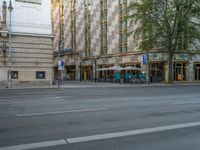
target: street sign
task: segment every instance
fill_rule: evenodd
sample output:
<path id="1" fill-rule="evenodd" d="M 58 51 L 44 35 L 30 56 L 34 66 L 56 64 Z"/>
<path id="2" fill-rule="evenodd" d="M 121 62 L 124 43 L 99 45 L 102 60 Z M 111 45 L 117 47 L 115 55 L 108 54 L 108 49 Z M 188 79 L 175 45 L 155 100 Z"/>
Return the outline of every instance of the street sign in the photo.
<path id="1" fill-rule="evenodd" d="M 58 70 L 64 70 L 65 66 L 64 68 L 64 61 L 63 60 L 59 60 L 58 63 Z"/>
<path id="2" fill-rule="evenodd" d="M 143 55 L 143 64 L 146 65 L 147 65 L 149 61 L 148 54 L 146 53 L 144 54 Z"/>

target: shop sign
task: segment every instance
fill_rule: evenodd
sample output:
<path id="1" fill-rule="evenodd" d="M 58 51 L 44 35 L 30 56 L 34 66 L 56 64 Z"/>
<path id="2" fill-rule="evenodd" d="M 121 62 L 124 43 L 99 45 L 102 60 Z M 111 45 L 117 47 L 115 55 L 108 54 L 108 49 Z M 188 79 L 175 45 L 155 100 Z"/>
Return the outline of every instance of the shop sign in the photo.
<path id="1" fill-rule="evenodd" d="M 146 53 L 144 54 L 143 55 L 143 64 L 146 65 L 150 62 L 149 61 L 148 54 Z"/>
<path id="2" fill-rule="evenodd" d="M 179 54 L 181 55 L 176 55 L 175 59 L 176 57 L 176 60 L 184 61 L 188 61 L 188 54 Z"/>
<path id="3" fill-rule="evenodd" d="M 153 59 L 151 60 L 159 60 L 159 57 L 157 53 L 153 53 L 151 58 Z"/>
<path id="4" fill-rule="evenodd" d="M 64 68 L 64 61 L 63 60 L 59 60 L 58 63 L 58 70 L 64 70 L 65 66 Z"/>

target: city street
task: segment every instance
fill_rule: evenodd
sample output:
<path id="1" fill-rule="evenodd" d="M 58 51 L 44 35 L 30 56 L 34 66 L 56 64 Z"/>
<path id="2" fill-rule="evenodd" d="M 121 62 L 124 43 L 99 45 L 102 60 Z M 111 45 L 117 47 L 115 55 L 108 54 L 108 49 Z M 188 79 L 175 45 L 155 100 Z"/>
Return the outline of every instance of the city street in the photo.
<path id="1" fill-rule="evenodd" d="M 0 89 L 0 150 L 24 150 L 28 149 L 37 150 L 199 150 L 200 144 L 200 85 L 187 85 L 181 86 L 177 85 L 169 86 L 119 86 L 121 85 L 107 86 L 100 85 L 94 86 L 86 86 L 77 84 L 76 87 L 54 88 L 36 88 L 14 89 Z"/>

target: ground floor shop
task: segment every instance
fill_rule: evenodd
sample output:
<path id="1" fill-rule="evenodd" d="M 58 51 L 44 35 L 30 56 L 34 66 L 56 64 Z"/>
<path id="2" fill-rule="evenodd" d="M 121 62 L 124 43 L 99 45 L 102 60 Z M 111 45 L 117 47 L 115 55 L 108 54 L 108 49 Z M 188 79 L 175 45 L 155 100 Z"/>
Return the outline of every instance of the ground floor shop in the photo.
<path id="1" fill-rule="evenodd" d="M 101 57 L 84 59 L 78 59 L 79 62 L 71 61 L 75 65 L 65 64 L 64 79 L 70 80 L 93 81 L 112 82 L 115 77 L 116 72 L 120 72 L 120 78 L 126 79 L 128 75 L 135 76 L 133 75 L 143 74 L 148 75 L 150 82 L 168 82 L 169 70 L 169 64 L 167 54 L 163 53 L 154 53 L 149 53 L 149 61 L 148 65 L 143 64 L 142 58 L 142 54 L 122 56 L 105 57 Z M 200 81 L 200 54 L 194 54 L 191 55 L 187 54 L 175 54 L 171 68 L 172 68 L 172 75 L 173 81 L 178 82 L 180 81 L 185 82 L 189 82 Z M 122 68 L 130 67 L 132 69 L 112 70 L 114 69 L 108 70 L 110 69 L 100 70 L 106 68 L 111 68 L 115 66 L 118 66 Z M 56 78 L 56 70 L 54 74 Z"/>
<path id="2" fill-rule="evenodd" d="M 93 76 L 94 68 L 91 66 L 93 65 L 88 65 L 84 66 L 81 66 L 80 71 L 80 80 L 85 81 L 90 81 L 94 80 L 94 74 Z"/>
<path id="3" fill-rule="evenodd" d="M 115 64 L 103 65 L 99 65 L 96 67 L 100 69 L 97 73 L 98 81 L 110 82 L 114 82 L 114 79 L 116 79 L 116 74 L 119 74 L 120 76 L 120 78 L 124 79 L 124 82 L 128 81 L 128 75 L 131 76 L 135 75 L 141 72 L 140 67 L 141 69 L 141 64 L 139 63 L 125 63 L 121 64 L 117 65 L 119 66 L 115 66 Z M 116 70 L 112 67 L 120 67 L 121 69 L 122 70 L 117 70 L 116 68 Z M 106 69 L 101 71 L 101 67 Z M 106 68 L 111 68 L 111 70 L 107 69 Z"/>
<path id="4" fill-rule="evenodd" d="M 188 79 L 188 62 L 174 62 L 173 65 L 173 80 L 176 81 L 187 81 Z"/>
<path id="5" fill-rule="evenodd" d="M 150 67 L 149 71 L 150 81 L 153 82 L 161 82 L 165 81 L 165 75 L 167 72 L 166 73 L 166 69 L 165 65 L 166 67 L 166 62 L 152 62 L 151 64 L 150 62 L 149 69 Z"/>
<path id="6" fill-rule="evenodd" d="M 149 78 L 151 82 L 168 82 L 169 70 L 169 64 L 167 54 L 157 53 L 150 53 L 149 56 L 149 62 L 148 66 L 144 65 L 142 61 L 142 55 L 138 55 L 127 57 L 127 56 L 115 58 L 114 60 L 118 60 L 118 61 L 111 63 L 108 63 L 113 61 L 113 59 L 114 58 L 109 58 L 105 61 L 100 58 L 97 60 L 96 68 L 93 63 L 91 65 L 89 70 L 90 78 L 94 79 L 94 73 L 91 72 L 95 72 L 97 77 L 100 81 L 109 81 L 109 79 L 113 79 L 115 75 L 116 71 L 115 70 L 93 71 L 97 68 L 107 68 L 115 66 L 119 66 L 123 68 L 129 66 L 131 66 L 137 68 L 141 68 L 141 70 L 120 70 L 120 78 L 126 78 L 126 74 L 129 74 L 134 75 L 143 73 L 147 74 L 148 71 Z M 172 77 L 173 81 L 178 82 L 180 81 L 185 82 L 189 82 L 200 81 L 200 55 L 198 54 L 183 54 L 179 53 L 181 54 L 175 54 L 171 68 L 172 68 Z M 83 80 L 87 79 L 83 77 Z M 85 76 L 87 75 L 82 75 Z"/>
<path id="7" fill-rule="evenodd" d="M 194 80 L 196 81 L 200 81 L 200 63 L 194 63 L 194 67 L 195 73 L 194 71 L 195 76 Z"/>

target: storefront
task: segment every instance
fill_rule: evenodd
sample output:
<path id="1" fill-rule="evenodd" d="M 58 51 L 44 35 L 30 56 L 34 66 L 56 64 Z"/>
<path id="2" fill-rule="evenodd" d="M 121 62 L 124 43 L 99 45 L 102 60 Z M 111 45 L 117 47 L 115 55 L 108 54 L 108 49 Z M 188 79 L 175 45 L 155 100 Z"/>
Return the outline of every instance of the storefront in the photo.
<path id="1" fill-rule="evenodd" d="M 165 67 L 165 62 L 153 62 L 155 63 L 151 63 L 150 66 L 150 78 L 152 82 L 160 82 L 164 81 L 165 77 L 164 74 L 165 76 L 165 72 L 164 65 Z"/>
<path id="2" fill-rule="evenodd" d="M 106 70 L 104 71 L 99 71 L 97 72 L 97 76 L 98 80 L 102 81 L 107 82 L 105 80 L 107 79 L 105 78 L 110 78 L 110 79 L 114 77 L 114 71 L 110 70 Z M 108 68 L 113 66 L 113 64 L 111 65 L 112 64 L 108 65 L 98 65 L 98 68 Z"/>
<path id="3" fill-rule="evenodd" d="M 69 65 L 71 66 L 67 66 L 65 67 L 66 73 L 66 77 L 64 77 L 68 80 L 75 80 L 76 78 L 75 79 L 76 75 L 76 70 L 75 65 Z"/>
<path id="4" fill-rule="evenodd" d="M 129 69 L 125 70 L 122 70 L 121 73 L 121 77 L 124 78 L 126 73 L 133 75 L 137 74 L 141 74 L 141 69 L 140 71 L 141 65 L 141 63 L 127 63 L 123 64 L 120 64 L 120 67 L 124 67 L 123 68 L 131 66 L 132 67 L 139 68 L 134 70 L 135 69 L 133 69 L 127 70 Z"/>
<path id="5" fill-rule="evenodd" d="M 173 77 L 174 81 L 187 81 L 188 73 L 188 63 L 184 62 L 174 62 L 173 67 Z"/>
<path id="6" fill-rule="evenodd" d="M 93 74 L 92 65 L 88 65 L 86 66 L 81 66 L 81 79 L 85 81 L 90 80 L 94 79 L 93 78 Z"/>

